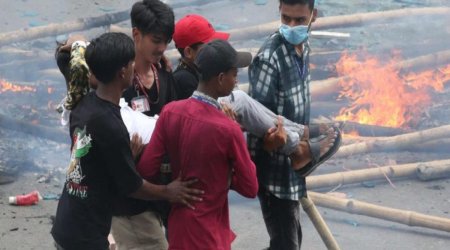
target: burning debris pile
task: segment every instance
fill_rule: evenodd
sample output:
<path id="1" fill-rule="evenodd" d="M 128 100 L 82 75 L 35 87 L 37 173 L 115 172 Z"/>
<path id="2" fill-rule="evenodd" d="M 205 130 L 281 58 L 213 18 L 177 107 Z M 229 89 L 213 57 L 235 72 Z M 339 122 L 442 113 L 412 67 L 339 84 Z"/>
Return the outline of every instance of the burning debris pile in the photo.
<path id="1" fill-rule="evenodd" d="M 336 63 L 336 70 L 340 76 L 348 76 L 338 82 L 341 88 L 339 99 L 346 99 L 351 103 L 349 107 L 342 108 L 335 120 L 344 121 L 351 121 L 363 124 L 376 125 L 390 127 L 417 127 L 420 120 L 426 109 L 430 107 L 434 99 L 432 94 L 444 92 L 444 85 L 450 82 L 450 65 L 442 67 L 432 70 L 428 70 L 416 73 L 413 72 L 402 75 L 397 65 L 400 60 L 397 56 L 384 64 L 374 56 L 366 56 L 359 61 L 357 54 L 352 54 L 344 53 L 343 57 Z"/>
<path id="2" fill-rule="evenodd" d="M 448 154 L 450 147 L 449 85 L 450 81 L 450 48 L 448 42 L 450 30 L 434 31 L 429 27 L 447 27 L 449 22 L 450 8 L 435 7 L 431 8 L 401 8 L 396 10 L 357 14 L 329 16 L 318 19 L 312 29 L 340 32 L 318 33 L 312 35 L 312 112 L 314 117 L 325 117 L 329 121 L 344 121 L 344 144 L 336 155 L 307 180 L 308 189 L 336 191 L 346 185 L 356 185 L 366 182 L 383 182 L 393 185 L 397 178 L 416 178 L 429 181 L 449 177 L 450 167 Z M 54 110 L 65 94 L 64 81 L 55 64 L 53 53 L 55 47 L 54 38 L 42 41 L 38 39 L 106 25 L 108 30 L 129 32 L 128 25 L 116 26 L 111 24 L 125 20 L 122 11 L 90 19 L 56 24 L 0 35 L 0 139 L 0 185 L 14 181 L 18 173 L 24 170 L 38 172 L 40 176 L 45 176 L 66 165 L 69 155 L 68 132 L 59 125 L 59 114 Z M 238 49 L 256 52 L 264 37 L 277 29 L 279 21 L 242 28 L 238 22 L 231 32 L 231 41 Z M 311 198 L 317 205 L 372 216 L 379 211 L 386 214 L 395 212 L 371 207 L 371 213 L 359 208 L 361 204 L 344 199 L 312 193 Z M 450 232 L 448 219 L 444 218 L 429 218 L 433 222 L 422 224 L 412 223 L 404 220 L 399 217 L 387 219 L 414 226 L 422 226 Z M 179 53 L 172 49 L 165 53 L 175 64 Z M 422 20 L 422 25 L 416 24 L 411 31 L 411 19 Z M 428 39 L 418 40 L 417 35 L 428 33 Z M 240 74 L 241 83 L 246 81 L 246 72 Z M 240 1 L 231 1 L 235 9 Z M 388 216 L 376 216 L 385 220 Z M 334 9 L 334 5 L 330 3 L 329 8 Z"/>

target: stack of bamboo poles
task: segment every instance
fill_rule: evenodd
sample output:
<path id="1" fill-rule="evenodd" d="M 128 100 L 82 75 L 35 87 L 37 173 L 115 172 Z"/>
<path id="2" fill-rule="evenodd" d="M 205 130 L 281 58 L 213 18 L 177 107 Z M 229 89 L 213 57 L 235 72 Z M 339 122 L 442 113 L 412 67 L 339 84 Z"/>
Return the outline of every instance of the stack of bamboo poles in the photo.
<path id="1" fill-rule="evenodd" d="M 342 172 L 306 177 L 306 184 L 308 189 L 320 189 L 353 184 L 360 183 L 364 181 L 375 181 L 386 180 L 386 178 L 392 179 L 401 178 L 417 178 L 423 181 L 429 181 L 441 178 L 450 177 L 450 160 L 441 160 L 437 161 L 414 163 L 398 165 L 394 165 L 374 168 Z"/>
<path id="2" fill-rule="evenodd" d="M 410 226 L 423 227 L 448 232 L 450 232 L 450 219 L 423 214 L 399 209 L 395 209 L 381 206 L 359 201 L 352 199 L 337 198 L 329 195 L 313 192 L 309 192 L 308 195 L 318 207 L 319 206 L 355 214 L 363 215 L 381 219 L 399 223 Z"/>
<path id="3" fill-rule="evenodd" d="M 416 177 L 423 181 L 428 181 L 437 179 L 450 177 L 450 160 L 440 160 L 440 161 L 406 164 L 394 166 L 387 166 L 378 168 L 357 170 L 316 176 L 310 176 L 306 178 L 307 187 L 309 190 L 337 186 L 359 183 L 363 181 L 370 181 L 393 178 L 407 178 Z M 308 195 L 315 205 L 349 213 L 367 216 L 399 223 L 410 226 L 423 227 L 443 231 L 450 232 L 450 218 L 444 218 L 398 209 L 391 208 L 372 204 L 351 199 L 340 198 L 330 195 L 309 191 Z M 326 230 L 320 235 L 327 235 Z"/>

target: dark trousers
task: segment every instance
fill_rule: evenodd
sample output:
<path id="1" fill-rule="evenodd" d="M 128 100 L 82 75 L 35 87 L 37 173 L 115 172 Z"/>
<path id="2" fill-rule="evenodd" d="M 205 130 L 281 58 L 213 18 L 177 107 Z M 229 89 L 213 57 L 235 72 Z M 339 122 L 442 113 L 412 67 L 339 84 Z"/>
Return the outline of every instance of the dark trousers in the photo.
<path id="1" fill-rule="evenodd" d="M 56 250 L 68 250 L 64 248 L 58 244 L 59 243 L 54 242 L 54 247 L 55 245 Z M 107 249 L 103 249 L 105 250 L 109 250 L 109 248 L 105 248 Z"/>
<path id="2" fill-rule="evenodd" d="M 296 201 L 280 199 L 268 192 L 261 186 L 258 195 L 265 223 L 270 239 L 270 250 L 296 250 L 300 249 L 302 240 L 302 234 L 300 222 L 300 212 L 299 201 Z"/>

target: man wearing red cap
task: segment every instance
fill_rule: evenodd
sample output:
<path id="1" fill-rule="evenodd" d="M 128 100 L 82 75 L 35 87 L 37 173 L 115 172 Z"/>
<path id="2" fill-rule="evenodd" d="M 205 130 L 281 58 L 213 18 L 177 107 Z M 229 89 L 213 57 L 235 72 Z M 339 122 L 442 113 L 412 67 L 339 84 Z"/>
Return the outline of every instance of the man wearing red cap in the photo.
<path id="1" fill-rule="evenodd" d="M 193 62 L 200 46 L 215 39 L 228 40 L 230 35 L 227 33 L 215 31 L 212 25 L 202 16 L 191 14 L 181 19 L 176 23 L 173 38 L 176 47 L 179 51 L 181 55 L 180 63 L 174 73 L 174 76 L 176 83 L 175 87 L 178 99 L 188 99 L 197 88 L 199 81 Z"/>

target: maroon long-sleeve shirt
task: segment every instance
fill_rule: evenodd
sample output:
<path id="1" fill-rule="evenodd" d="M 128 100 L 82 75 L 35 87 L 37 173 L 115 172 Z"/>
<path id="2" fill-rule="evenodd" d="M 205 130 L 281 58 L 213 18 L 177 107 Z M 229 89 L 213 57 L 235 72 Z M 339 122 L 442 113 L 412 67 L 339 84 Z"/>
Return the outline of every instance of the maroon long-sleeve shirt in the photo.
<path id="1" fill-rule="evenodd" d="M 258 187 L 255 165 L 250 158 L 243 135 L 238 125 L 226 116 L 216 106 L 192 98 L 185 100 L 169 103 L 164 109 L 157 123 L 149 144 L 146 148 L 137 167 L 138 172 L 146 179 L 151 180 L 158 175 L 163 155 L 168 152 L 174 179 L 180 175 L 185 180 L 195 178 L 199 180 L 193 187 L 204 190 L 203 201 L 195 203 L 195 211 L 183 205 L 174 205 L 169 216 L 169 249 L 231 249 L 231 243 L 235 236 L 230 229 L 228 203 L 228 191 L 230 187 L 229 175 L 231 178 L 231 188 L 247 198 L 256 198 Z"/>

